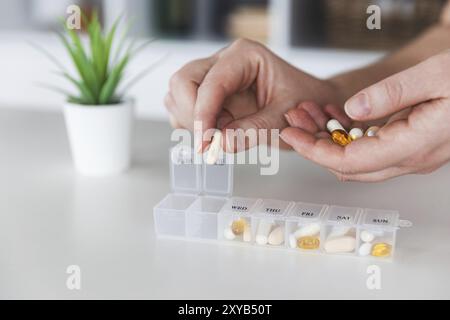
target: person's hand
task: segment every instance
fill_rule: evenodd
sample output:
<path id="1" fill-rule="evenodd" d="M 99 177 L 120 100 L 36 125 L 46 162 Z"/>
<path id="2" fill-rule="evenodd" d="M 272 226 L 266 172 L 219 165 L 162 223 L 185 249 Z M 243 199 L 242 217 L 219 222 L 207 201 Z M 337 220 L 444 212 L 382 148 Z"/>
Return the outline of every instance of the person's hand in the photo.
<path id="1" fill-rule="evenodd" d="M 391 116 L 375 137 L 364 137 L 349 144 L 345 148 L 333 143 L 325 133 L 316 134 L 297 128 L 295 122 L 290 123 L 291 127 L 281 132 L 281 138 L 303 156 L 331 170 L 341 181 L 380 181 L 402 175 L 414 173 L 421 174 L 430 173 L 448 162 L 450 157 L 450 51 L 446 51 L 427 60 L 413 67 L 392 76 L 361 91 L 346 102 L 345 109 L 351 119 L 364 122 Z M 295 109 L 289 112 L 295 113 Z"/>
<path id="2" fill-rule="evenodd" d="M 246 40 L 237 40 L 232 44 L 208 58 L 190 62 L 173 75 L 170 82 L 170 89 L 165 100 L 165 105 L 169 112 L 172 125 L 193 130 L 194 121 L 202 121 L 203 132 L 210 128 L 229 129 L 283 129 L 288 125 L 285 118 L 286 112 L 303 101 L 310 100 L 323 104 L 337 100 L 337 92 L 333 85 L 326 81 L 317 79 L 295 68 L 258 43 Z M 327 119 L 316 105 L 311 104 L 300 111 L 302 117 L 308 118 L 307 124 L 324 127 Z M 341 109 L 335 111 L 338 107 L 328 106 L 329 112 L 339 118 L 345 115 Z"/>

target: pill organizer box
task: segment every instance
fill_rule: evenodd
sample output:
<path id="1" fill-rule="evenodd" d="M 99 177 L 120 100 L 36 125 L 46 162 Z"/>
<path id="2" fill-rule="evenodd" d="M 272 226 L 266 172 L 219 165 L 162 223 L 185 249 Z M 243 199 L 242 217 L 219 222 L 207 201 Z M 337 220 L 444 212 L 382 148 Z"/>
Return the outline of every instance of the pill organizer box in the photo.
<path id="1" fill-rule="evenodd" d="M 170 150 L 170 164 L 171 192 L 154 207 L 154 223 L 157 236 L 190 240 L 196 240 L 252 246 L 279 248 L 311 253 L 332 254 L 390 259 L 394 256 L 397 231 L 402 227 L 408 227 L 412 225 L 410 221 L 400 220 L 398 211 L 356 208 L 269 199 L 257 199 L 232 196 L 233 182 L 233 166 L 225 154 L 216 164 L 209 165 L 204 162 L 198 164 L 194 160 L 195 154 L 191 147 L 179 145 Z"/>

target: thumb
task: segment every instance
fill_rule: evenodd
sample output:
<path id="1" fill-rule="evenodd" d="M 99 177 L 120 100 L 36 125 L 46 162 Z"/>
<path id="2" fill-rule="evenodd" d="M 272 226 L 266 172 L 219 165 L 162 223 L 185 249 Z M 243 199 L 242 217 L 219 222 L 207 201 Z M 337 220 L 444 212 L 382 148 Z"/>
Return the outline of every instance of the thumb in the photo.
<path id="1" fill-rule="evenodd" d="M 366 121 L 379 119 L 409 107 L 431 99 L 438 98 L 438 88 L 442 86 L 436 74 L 433 70 L 435 67 L 431 58 L 413 67 L 391 76 L 361 91 L 349 99 L 345 104 L 345 111 L 350 118 L 360 121 Z"/>

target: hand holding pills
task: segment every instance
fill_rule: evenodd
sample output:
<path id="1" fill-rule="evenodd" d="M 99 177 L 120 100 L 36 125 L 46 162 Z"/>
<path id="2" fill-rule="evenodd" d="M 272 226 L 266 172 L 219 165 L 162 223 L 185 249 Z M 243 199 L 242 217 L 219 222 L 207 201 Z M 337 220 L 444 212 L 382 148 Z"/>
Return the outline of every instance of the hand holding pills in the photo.
<path id="1" fill-rule="evenodd" d="M 353 127 L 352 119 L 359 126 L 368 127 L 367 123 L 376 120 L 381 121 L 380 128 L 369 128 L 365 136 L 343 147 L 333 141 L 323 127 L 313 133 L 305 128 L 305 118 L 298 118 L 299 107 L 288 112 L 291 127 L 282 131 L 281 138 L 301 155 L 327 168 L 343 181 L 364 181 L 369 182 L 380 181 L 402 175 L 414 173 L 430 173 L 450 161 L 450 99 L 450 74 L 444 71 L 450 69 L 450 52 L 445 52 L 432 57 L 417 65 L 389 77 L 361 91 L 347 101 L 344 107 L 349 119 L 339 121 L 346 130 Z"/>

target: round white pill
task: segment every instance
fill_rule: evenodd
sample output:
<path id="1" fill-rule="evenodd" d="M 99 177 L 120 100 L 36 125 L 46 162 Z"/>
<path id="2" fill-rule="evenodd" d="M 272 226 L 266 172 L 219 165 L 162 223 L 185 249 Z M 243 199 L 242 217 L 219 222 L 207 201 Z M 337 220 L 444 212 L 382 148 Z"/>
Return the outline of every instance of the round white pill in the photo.
<path id="1" fill-rule="evenodd" d="M 372 243 L 370 243 L 366 242 L 361 245 L 358 251 L 358 254 L 361 256 L 368 256 L 371 252 L 372 247 Z"/>
<path id="2" fill-rule="evenodd" d="M 228 240 L 234 240 L 236 237 L 231 228 L 232 227 L 228 227 L 224 229 L 224 238 Z"/>
<path id="3" fill-rule="evenodd" d="M 349 134 L 352 140 L 356 140 L 364 136 L 364 132 L 359 128 L 354 128 L 350 130 Z"/>
<path id="4" fill-rule="evenodd" d="M 375 236 L 374 234 L 366 230 L 364 230 L 360 233 L 360 237 L 363 242 L 372 242 L 374 240 Z"/>
<path id="5" fill-rule="evenodd" d="M 263 235 L 257 235 L 255 239 L 256 243 L 259 245 L 266 245 L 268 241 L 268 237 Z"/>

